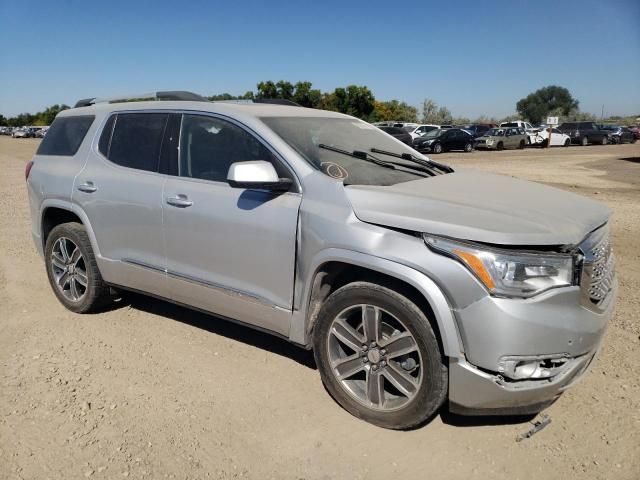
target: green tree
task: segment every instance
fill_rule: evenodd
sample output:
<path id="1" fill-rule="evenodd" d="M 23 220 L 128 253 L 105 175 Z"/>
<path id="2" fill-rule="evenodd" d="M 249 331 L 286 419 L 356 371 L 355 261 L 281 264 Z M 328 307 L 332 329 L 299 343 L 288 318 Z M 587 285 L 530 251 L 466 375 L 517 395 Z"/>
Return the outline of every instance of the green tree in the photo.
<path id="1" fill-rule="evenodd" d="M 569 115 L 572 111 L 578 108 L 579 102 L 573 98 L 568 89 L 558 86 L 553 85 L 541 88 L 530 94 L 517 102 L 516 109 L 521 116 L 533 123 L 541 123 L 546 116 L 553 111 L 562 113 L 562 115 Z"/>
<path id="2" fill-rule="evenodd" d="M 40 126 L 50 125 L 58 114 L 62 111 L 71 108 L 67 105 L 63 104 L 56 104 L 47 108 L 43 111 L 35 114 L 34 125 L 42 125 Z"/>
<path id="3" fill-rule="evenodd" d="M 322 94 L 320 90 L 316 89 L 312 89 L 312 83 L 307 81 L 300 81 L 295 84 L 292 100 L 293 101 L 304 107 L 313 108 L 318 108 L 322 99 Z"/>
<path id="4" fill-rule="evenodd" d="M 374 101 L 374 108 L 369 121 L 389 121 L 393 120 L 403 122 L 417 122 L 417 108 L 397 100 L 393 100 L 389 101 Z"/>
<path id="5" fill-rule="evenodd" d="M 281 80 L 276 83 L 277 94 L 277 98 L 282 99 L 291 100 L 293 96 L 294 90 L 294 85 L 288 81 Z"/>
<path id="6" fill-rule="evenodd" d="M 437 103 L 431 99 L 428 98 L 423 101 L 422 112 L 422 117 L 421 119 L 422 123 L 434 124 L 438 125 L 451 123 L 452 119 L 452 115 L 449 109 L 443 106 L 439 107 Z"/>
<path id="7" fill-rule="evenodd" d="M 2 115 L 0 113 L 0 126 L 7 126 L 8 124 L 8 119 Z"/>
<path id="8" fill-rule="evenodd" d="M 262 81 L 257 84 L 257 91 L 255 95 L 256 98 L 264 98 L 269 99 L 278 98 L 278 89 L 276 85 L 273 81 Z"/>

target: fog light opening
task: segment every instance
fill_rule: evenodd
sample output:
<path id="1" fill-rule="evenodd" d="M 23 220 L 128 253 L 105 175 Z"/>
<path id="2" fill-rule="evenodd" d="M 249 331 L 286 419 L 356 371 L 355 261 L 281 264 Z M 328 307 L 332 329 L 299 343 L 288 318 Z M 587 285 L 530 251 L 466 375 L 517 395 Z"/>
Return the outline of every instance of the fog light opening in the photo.
<path id="1" fill-rule="evenodd" d="M 512 380 L 522 380 L 551 379 L 563 370 L 569 360 L 565 355 L 544 358 L 518 357 L 506 357 L 500 360 L 500 372 L 506 377 Z"/>

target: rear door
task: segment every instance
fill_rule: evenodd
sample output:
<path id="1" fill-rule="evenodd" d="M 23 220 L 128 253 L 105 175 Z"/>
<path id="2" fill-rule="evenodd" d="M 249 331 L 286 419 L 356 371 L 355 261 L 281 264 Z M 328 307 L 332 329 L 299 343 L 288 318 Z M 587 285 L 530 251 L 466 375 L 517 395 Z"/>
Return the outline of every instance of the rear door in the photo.
<path id="1" fill-rule="evenodd" d="M 106 281 L 127 287 L 159 295 L 166 296 L 165 260 L 162 237 L 162 189 L 166 176 L 159 173 L 159 162 L 165 129 L 169 119 L 169 113 L 149 112 L 116 113 L 107 118 L 98 141 L 94 145 L 84 168 L 78 175 L 74 183 L 73 200 L 87 213 L 99 250 L 98 263 L 102 274 Z"/>
<path id="2" fill-rule="evenodd" d="M 168 284 L 173 299 L 199 308 L 283 334 L 288 334 L 292 311 L 298 213 L 301 197 L 294 176 L 272 149 L 240 124 L 211 115 L 184 114 L 181 123 L 178 172 L 168 177 L 163 193 L 164 236 L 166 245 Z M 292 178 L 296 188 L 282 194 L 260 190 L 233 188 L 225 181 L 231 163 L 251 160 L 265 160 L 272 163 L 280 176 Z"/>

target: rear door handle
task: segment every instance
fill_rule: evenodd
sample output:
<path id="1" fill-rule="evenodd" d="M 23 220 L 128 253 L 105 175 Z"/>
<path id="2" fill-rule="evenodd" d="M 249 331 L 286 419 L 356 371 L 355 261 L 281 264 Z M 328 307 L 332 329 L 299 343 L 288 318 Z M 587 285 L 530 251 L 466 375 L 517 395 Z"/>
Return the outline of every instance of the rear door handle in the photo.
<path id="1" fill-rule="evenodd" d="M 186 208 L 192 206 L 193 202 L 189 200 L 187 196 L 183 194 L 179 194 L 174 197 L 168 197 L 166 200 L 167 204 L 180 208 Z"/>
<path id="2" fill-rule="evenodd" d="M 80 191 L 87 193 L 93 193 L 97 191 L 97 187 L 90 181 L 86 181 L 88 182 L 78 185 L 77 189 Z"/>

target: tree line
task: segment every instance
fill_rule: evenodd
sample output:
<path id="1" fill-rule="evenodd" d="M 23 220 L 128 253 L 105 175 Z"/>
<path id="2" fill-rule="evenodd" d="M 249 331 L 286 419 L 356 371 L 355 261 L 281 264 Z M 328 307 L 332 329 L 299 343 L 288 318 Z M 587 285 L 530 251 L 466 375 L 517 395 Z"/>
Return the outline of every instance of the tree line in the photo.
<path id="1" fill-rule="evenodd" d="M 218 94 L 207 97 L 211 101 L 222 100 L 281 99 L 292 101 L 304 107 L 315 108 L 339 112 L 354 116 L 370 122 L 386 121 L 419 122 L 440 125 L 444 124 L 495 123 L 517 119 L 527 120 L 534 124 L 544 122 L 547 116 L 559 116 L 561 121 L 582 120 L 595 120 L 596 116 L 579 110 L 579 103 L 566 88 L 552 85 L 538 89 L 516 103 L 517 113 L 501 118 L 482 116 L 476 118 L 454 117 L 448 108 L 437 104 L 434 100 L 427 98 L 423 101 L 421 110 L 402 101 L 397 100 L 379 101 L 367 86 L 350 85 L 325 92 L 313 87 L 311 81 L 299 81 L 295 83 L 284 80 L 275 81 L 269 80 L 258 82 L 255 91 L 248 91 L 243 95 L 234 95 L 227 93 Z M 67 104 L 55 104 L 36 114 L 25 113 L 9 118 L 0 115 L 0 126 L 49 125 L 60 111 L 70 108 Z"/>

